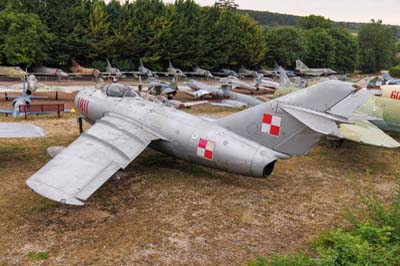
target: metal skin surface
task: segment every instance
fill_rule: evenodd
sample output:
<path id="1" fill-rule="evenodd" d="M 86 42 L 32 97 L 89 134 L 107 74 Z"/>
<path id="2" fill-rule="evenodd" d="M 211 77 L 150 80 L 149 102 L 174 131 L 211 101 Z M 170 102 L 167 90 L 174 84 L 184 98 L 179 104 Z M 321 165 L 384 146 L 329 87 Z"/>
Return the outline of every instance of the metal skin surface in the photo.
<path id="1" fill-rule="evenodd" d="M 172 156 L 208 167 L 248 176 L 263 177 L 271 174 L 276 161 L 307 153 L 320 139 L 321 135 L 334 133 L 337 129 L 337 121 L 346 120 L 353 110 L 349 106 L 356 108 L 362 94 L 355 91 L 353 87 L 341 82 L 327 82 L 318 86 L 311 87 L 215 121 L 200 118 L 155 102 L 146 101 L 121 83 L 107 86 L 102 90 L 87 90 L 79 92 L 74 100 L 76 108 L 92 126 L 68 147 L 56 156 L 29 179 L 26 184 L 36 192 L 50 199 L 68 204 L 81 205 L 105 182 L 120 169 L 125 169 L 147 146 Z M 336 105 L 342 106 L 347 112 L 338 116 L 333 112 Z"/>

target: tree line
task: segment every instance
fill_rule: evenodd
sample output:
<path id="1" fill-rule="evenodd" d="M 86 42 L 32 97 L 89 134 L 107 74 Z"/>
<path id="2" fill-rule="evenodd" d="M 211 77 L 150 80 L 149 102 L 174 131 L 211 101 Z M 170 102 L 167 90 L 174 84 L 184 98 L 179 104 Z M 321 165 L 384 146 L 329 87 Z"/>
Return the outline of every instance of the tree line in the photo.
<path id="1" fill-rule="evenodd" d="M 102 0 L 5 0 L 0 3 L 0 64 L 30 66 L 36 64 L 42 64 L 67 68 L 72 58 L 85 65 L 104 69 L 106 57 L 121 70 L 130 70 L 137 68 L 140 57 L 146 65 L 156 70 L 163 70 L 170 61 L 181 68 L 190 69 L 197 65 L 209 69 L 228 67 L 236 69 L 243 65 L 249 68 L 257 68 L 263 66 L 273 67 L 275 62 L 289 68 L 293 68 L 294 61 L 299 58 L 312 67 L 330 67 L 343 72 L 350 72 L 359 67 L 362 71 L 373 72 L 394 64 L 395 42 L 395 30 L 376 22 L 362 26 L 358 38 L 324 17 L 312 16 L 300 19 L 300 27 L 286 27 L 266 28 L 259 25 L 249 16 L 237 11 L 233 0 L 225 5 L 223 0 L 213 7 L 201 7 L 192 0 L 176 0 L 174 4 L 166 4 L 159 0 L 137 0 L 133 2 L 123 2 L 113 0 L 106 3 Z M 381 42 L 370 42 L 378 37 Z"/>

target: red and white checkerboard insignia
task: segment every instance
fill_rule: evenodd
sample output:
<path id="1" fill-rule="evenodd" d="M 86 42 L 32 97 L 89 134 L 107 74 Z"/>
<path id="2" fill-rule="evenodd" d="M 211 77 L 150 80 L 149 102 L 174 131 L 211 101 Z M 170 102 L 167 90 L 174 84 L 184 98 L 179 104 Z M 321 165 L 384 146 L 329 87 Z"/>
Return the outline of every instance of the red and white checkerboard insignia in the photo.
<path id="1" fill-rule="evenodd" d="M 280 135 L 281 123 L 281 117 L 269 114 L 264 114 L 263 117 L 261 132 L 266 133 L 272 136 L 278 136 Z"/>
<path id="2" fill-rule="evenodd" d="M 215 142 L 200 138 L 197 149 L 197 155 L 204 158 L 209 160 L 213 160 L 213 152 L 216 145 Z"/>

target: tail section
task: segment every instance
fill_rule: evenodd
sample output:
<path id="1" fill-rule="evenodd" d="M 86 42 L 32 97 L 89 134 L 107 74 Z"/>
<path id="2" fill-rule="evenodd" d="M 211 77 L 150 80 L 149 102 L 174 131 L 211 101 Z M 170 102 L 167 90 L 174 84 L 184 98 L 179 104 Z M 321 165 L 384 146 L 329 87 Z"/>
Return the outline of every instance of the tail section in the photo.
<path id="1" fill-rule="evenodd" d="M 366 99 L 368 92 L 362 90 L 356 93 L 354 87 L 347 83 L 336 81 L 327 81 L 305 89 L 297 91 L 272 101 L 270 101 L 219 120 L 219 124 L 244 137 L 252 140 L 276 151 L 290 155 L 299 155 L 306 154 L 313 146 L 317 144 L 323 135 L 328 135 L 340 137 L 338 129 L 337 123 L 345 123 L 350 121 L 350 116 L 357 107 Z"/>
<path id="2" fill-rule="evenodd" d="M 73 59 L 71 59 L 71 63 L 73 67 L 80 67 L 80 65 Z"/>
<path id="3" fill-rule="evenodd" d="M 112 67 L 108 59 L 106 59 L 107 65 L 108 68 L 112 68 Z"/>
<path id="4" fill-rule="evenodd" d="M 140 67 L 144 68 L 142 67 L 144 67 L 142 59 L 140 57 Z"/>
<path id="5" fill-rule="evenodd" d="M 294 87 L 293 83 L 291 81 L 287 75 L 285 70 L 280 66 L 278 68 L 278 72 L 280 76 L 280 80 L 279 81 L 280 85 L 279 89 L 289 88 L 290 87 Z"/>
<path id="6" fill-rule="evenodd" d="M 296 70 L 300 71 L 303 70 L 309 70 L 309 68 L 300 60 L 296 60 Z"/>
<path id="7" fill-rule="evenodd" d="M 174 66 L 173 66 L 171 61 L 169 61 L 169 68 L 174 68 Z"/>

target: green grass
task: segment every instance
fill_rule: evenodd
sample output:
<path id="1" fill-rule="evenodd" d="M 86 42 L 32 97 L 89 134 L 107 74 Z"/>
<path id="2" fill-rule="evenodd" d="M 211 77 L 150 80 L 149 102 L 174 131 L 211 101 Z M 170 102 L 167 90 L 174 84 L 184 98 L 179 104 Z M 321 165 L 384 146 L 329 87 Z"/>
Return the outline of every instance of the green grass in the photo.
<path id="1" fill-rule="evenodd" d="M 31 259 L 36 260 L 45 260 L 49 258 L 49 256 L 48 252 L 29 252 L 26 256 Z"/>

